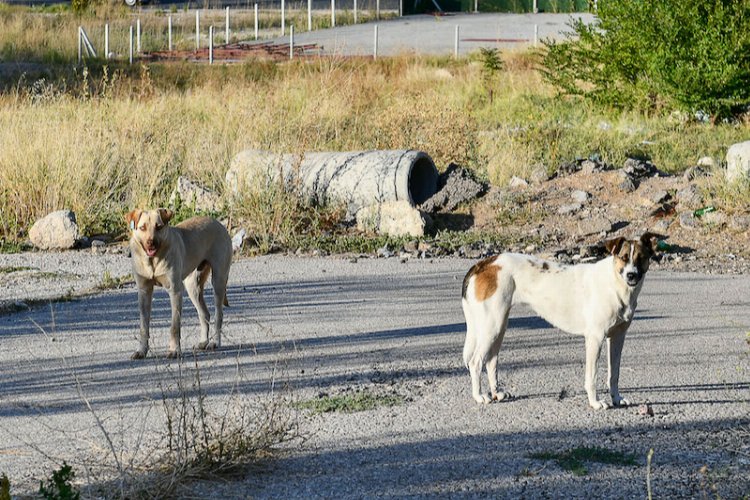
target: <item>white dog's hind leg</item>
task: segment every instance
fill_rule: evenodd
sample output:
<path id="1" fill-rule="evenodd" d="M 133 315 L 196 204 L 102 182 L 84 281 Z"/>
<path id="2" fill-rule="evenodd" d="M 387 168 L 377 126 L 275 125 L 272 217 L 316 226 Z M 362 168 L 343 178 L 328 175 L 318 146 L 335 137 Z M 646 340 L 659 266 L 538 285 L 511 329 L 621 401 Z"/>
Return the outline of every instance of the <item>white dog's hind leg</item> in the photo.
<path id="1" fill-rule="evenodd" d="M 502 323 L 500 327 L 499 333 L 496 337 L 491 347 L 487 364 L 487 373 L 490 389 L 490 393 L 492 400 L 501 401 L 511 396 L 505 392 L 498 392 L 497 387 L 497 368 L 498 356 L 504 337 L 507 328 L 509 308 L 504 310 L 500 312 L 500 316 L 502 319 Z"/>
<path id="2" fill-rule="evenodd" d="M 585 366 L 585 377 L 584 386 L 588 397 L 589 405 L 596 410 L 601 409 L 606 409 L 608 406 L 605 401 L 597 399 L 596 388 L 596 380 L 597 366 L 603 340 L 603 335 L 596 333 L 585 333 L 585 340 L 586 361 Z"/>
<path id="3" fill-rule="evenodd" d="M 630 324 L 626 324 L 624 327 L 617 330 L 607 339 L 608 349 L 608 385 L 613 405 L 616 406 L 628 406 L 631 404 L 619 394 L 619 376 L 621 357 L 627 329 Z"/>

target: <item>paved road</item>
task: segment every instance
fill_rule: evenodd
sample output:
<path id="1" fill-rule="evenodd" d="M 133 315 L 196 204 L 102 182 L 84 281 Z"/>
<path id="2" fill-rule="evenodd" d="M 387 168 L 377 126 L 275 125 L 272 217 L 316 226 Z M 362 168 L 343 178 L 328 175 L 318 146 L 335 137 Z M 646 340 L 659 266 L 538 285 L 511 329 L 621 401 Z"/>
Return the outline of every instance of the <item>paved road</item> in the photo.
<path id="1" fill-rule="evenodd" d="M 189 383 L 197 364 L 209 405 L 219 405 L 234 383 L 252 400 L 269 401 L 271 394 L 300 401 L 325 393 L 335 395 L 351 389 L 406 397 L 403 405 L 350 414 L 297 415 L 308 442 L 281 455 L 270 468 L 235 481 L 205 482 L 191 488 L 193 497 L 322 498 L 411 497 L 644 498 L 646 452 L 654 447 L 653 484 L 655 498 L 695 498 L 715 485 L 724 499 L 750 492 L 750 374 L 746 333 L 750 330 L 750 277 L 650 272 L 626 346 L 620 389 L 636 405 L 650 400 L 656 416 L 641 416 L 635 408 L 594 412 L 587 407 L 583 386 L 583 340 L 558 333 L 523 307 L 514 308 L 500 360 L 500 379 L 517 399 L 482 407 L 471 401 L 468 375 L 460 362 L 464 328 L 459 299 L 462 277 L 471 262 L 455 259 L 424 261 L 317 259 L 267 257 L 236 262 L 231 275 L 224 347 L 220 352 L 186 357 L 182 369 Z M 180 365 L 164 358 L 170 307 L 165 292 L 156 293 L 152 357 L 141 363 L 127 359 L 136 346 L 136 295 L 133 287 L 0 317 L 0 472 L 7 472 L 15 488 L 36 488 L 38 477 L 64 458 L 81 470 L 80 458 L 106 452 L 105 443 L 82 399 L 88 399 L 125 458 L 134 450 L 136 437 L 145 435 L 149 443 L 158 443 L 163 393 L 172 394 Z M 637 466 L 587 465 L 588 475 L 579 478 L 552 463 L 531 459 L 530 452 L 567 451 L 580 446 L 597 446 L 637 456 Z M 197 316 L 188 304 L 184 316 L 184 347 L 197 337 Z M 125 256 L 108 256 L 111 275 L 128 272 Z M 67 253 L 53 259 L 61 269 L 72 260 L 87 265 L 83 254 Z M 22 257 L 0 256 L 0 266 L 14 265 Z"/>
<path id="2" fill-rule="evenodd" d="M 482 47 L 512 48 L 533 46 L 536 25 L 538 40 L 546 38 L 559 39 L 564 32 L 571 31 L 568 26 L 570 19 L 581 19 L 589 24 L 595 18 L 590 14 L 457 14 L 438 17 L 429 15 L 408 16 L 378 23 L 378 55 L 391 56 L 406 53 L 449 55 L 454 53 L 455 29 L 459 26 L 459 54 L 465 55 Z M 294 44 L 316 44 L 322 48 L 324 53 L 331 55 L 372 55 L 374 46 L 374 22 L 303 33 L 298 26 Z M 289 43 L 288 37 L 274 39 L 274 43 Z"/>

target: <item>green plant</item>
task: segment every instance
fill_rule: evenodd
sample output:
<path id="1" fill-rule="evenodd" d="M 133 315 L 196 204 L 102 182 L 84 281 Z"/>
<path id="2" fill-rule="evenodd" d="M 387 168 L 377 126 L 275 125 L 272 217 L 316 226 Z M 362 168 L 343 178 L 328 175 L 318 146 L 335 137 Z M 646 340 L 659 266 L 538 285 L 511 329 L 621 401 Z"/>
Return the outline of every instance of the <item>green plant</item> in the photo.
<path id="1" fill-rule="evenodd" d="M 352 393 L 348 393 L 332 396 L 324 394 L 312 399 L 294 404 L 297 408 L 309 410 L 316 414 L 332 412 L 339 412 L 350 413 L 371 410 L 380 407 L 385 406 L 389 407 L 401 405 L 405 402 L 405 398 L 397 394 L 375 394 L 370 391 L 363 390 Z"/>
<path id="2" fill-rule="evenodd" d="M 10 482 L 6 474 L 3 474 L 0 478 L 0 500 L 11 500 L 10 491 Z"/>
<path id="3" fill-rule="evenodd" d="M 489 101 L 491 104 L 493 101 L 493 97 L 497 79 L 497 75 L 504 67 L 502 59 L 500 57 L 500 51 L 496 48 L 480 47 L 480 58 L 482 65 L 482 81 L 488 95 Z"/>
<path id="4" fill-rule="evenodd" d="M 542 460 L 553 460 L 562 468 L 571 472 L 577 476 L 582 476 L 588 474 L 588 472 L 583 462 L 592 462 L 615 465 L 636 465 L 636 455 L 613 451 L 598 447 L 579 447 L 568 451 L 560 452 L 546 452 L 532 453 L 529 457 Z"/>
<path id="5" fill-rule="evenodd" d="M 70 465 L 63 461 L 63 465 L 58 469 L 52 472 L 52 476 L 45 481 L 40 481 L 39 494 L 44 498 L 48 500 L 77 500 L 81 497 L 78 489 L 71 484 L 75 477 L 75 473 Z"/>
<path id="6" fill-rule="evenodd" d="M 598 4 L 597 21 L 589 26 L 579 20 L 572 23 L 573 32 L 565 42 L 544 41 L 546 51 L 542 61 L 544 78 L 566 93 L 584 96 L 603 104 L 626 107 L 667 108 L 709 114 L 714 121 L 742 111 L 750 104 L 750 1 L 702 0 L 601 0 Z"/>

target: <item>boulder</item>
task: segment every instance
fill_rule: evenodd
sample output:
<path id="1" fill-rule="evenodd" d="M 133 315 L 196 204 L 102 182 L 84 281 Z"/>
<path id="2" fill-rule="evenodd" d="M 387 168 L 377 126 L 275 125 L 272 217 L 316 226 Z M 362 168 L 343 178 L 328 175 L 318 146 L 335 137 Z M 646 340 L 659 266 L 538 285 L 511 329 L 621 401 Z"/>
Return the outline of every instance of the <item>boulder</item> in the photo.
<path id="1" fill-rule="evenodd" d="M 750 180 L 750 140 L 744 142 L 735 144 L 730 147 L 727 152 L 726 159 L 727 166 L 726 175 L 727 181 L 732 182 L 736 182 L 744 180 Z"/>
<path id="2" fill-rule="evenodd" d="M 524 188 L 529 186 L 528 182 L 524 179 L 513 175 L 509 181 L 508 186 L 515 189 L 518 188 Z"/>
<path id="3" fill-rule="evenodd" d="M 474 199 L 485 193 L 487 189 L 487 185 L 476 180 L 470 171 L 462 168 L 455 164 L 451 163 L 443 174 L 438 177 L 438 192 L 431 197 L 420 206 L 421 211 L 431 213 L 442 211 L 448 212 L 457 208 L 460 204 Z"/>
<path id="4" fill-rule="evenodd" d="M 581 190 L 574 190 L 571 194 L 571 199 L 579 203 L 584 203 L 589 200 L 591 196 L 588 192 Z"/>
<path id="5" fill-rule="evenodd" d="M 701 207 L 703 203 L 703 196 L 699 188 L 695 184 L 690 184 L 676 193 L 677 199 L 682 208 L 692 209 L 696 209 Z"/>
<path id="6" fill-rule="evenodd" d="M 61 210 L 51 213 L 36 221 L 29 231 L 29 236 L 32 243 L 37 248 L 45 250 L 56 249 L 69 249 L 74 248 L 80 237 L 75 215 L 71 210 Z"/>
<path id="7" fill-rule="evenodd" d="M 183 204 L 202 212 L 217 212 L 220 207 L 220 201 L 217 194 L 191 181 L 185 177 L 180 176 L 177 181 L 177 185 L 170 198 L 169 202 L 171 206 L 176 206 L 178 198 L 182 204 Z"/>
<path id="8" fill-rule="evenodd" d="M 401 200 L 368 206 L 358 211 L 356 215 L 357 226 L 360 231 L 371 231 L 390 236 L 410 236 L 419 237 L 424 236 L 426 228 L 430 226 L 432 221 L 428 215 L 413 207 L 406 200 Z"/>

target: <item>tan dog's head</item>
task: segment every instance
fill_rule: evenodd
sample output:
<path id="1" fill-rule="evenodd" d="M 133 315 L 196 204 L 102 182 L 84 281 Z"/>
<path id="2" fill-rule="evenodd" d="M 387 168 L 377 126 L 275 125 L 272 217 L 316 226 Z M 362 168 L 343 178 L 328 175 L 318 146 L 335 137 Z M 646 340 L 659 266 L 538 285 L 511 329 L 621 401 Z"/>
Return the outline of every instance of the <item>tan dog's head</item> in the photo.
<path id="1" fill-rule="evenodd" d="M 155 256 L 161 247 L 166 237 L 166 233 L 165 229 L 173 214 L 171 210 L 160 208 L 155 210 L 145 211 L 137 209 L 130 212 L 125 217 L 131 231 L 132 239 L 138 243 L 149 257 Z"/>
<path id="2" fill-rule="evenodd" d="M 656 252 L 658 241 L 666 237 L 650 232 L 646 232 L 639 239 L 633 240 L 628 240 L 622 236 L 604 241 L 604 246 L 610 254 L 614 256 L 614 263 L 616 272 L 630 287 L 634 287 L 639 284 L 649 267 L 650 259 Z"/>

